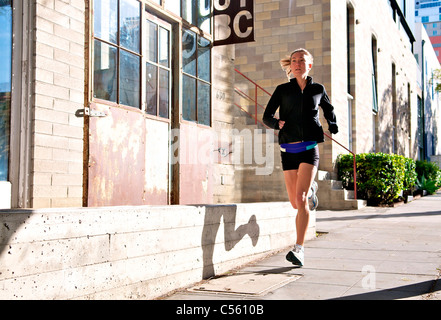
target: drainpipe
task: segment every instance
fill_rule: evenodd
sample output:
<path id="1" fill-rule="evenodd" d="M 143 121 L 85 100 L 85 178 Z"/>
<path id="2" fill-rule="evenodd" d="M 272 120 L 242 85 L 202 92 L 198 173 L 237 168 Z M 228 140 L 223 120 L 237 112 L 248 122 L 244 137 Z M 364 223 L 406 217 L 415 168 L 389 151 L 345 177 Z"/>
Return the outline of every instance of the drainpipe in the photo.
<path id="1" fill-rule="evenodd" d="M 426 151 L 427 147 L 426 143 L 425 114 L 425 87 L 426 89 L 425 82 L 425 63 L 424 48 L 426 41 L 422 39 L 422 110 L 421 108 L 422 114 L 422 119 L 423 149 L 423 159 L 420 160 L 426 160 Z"/>

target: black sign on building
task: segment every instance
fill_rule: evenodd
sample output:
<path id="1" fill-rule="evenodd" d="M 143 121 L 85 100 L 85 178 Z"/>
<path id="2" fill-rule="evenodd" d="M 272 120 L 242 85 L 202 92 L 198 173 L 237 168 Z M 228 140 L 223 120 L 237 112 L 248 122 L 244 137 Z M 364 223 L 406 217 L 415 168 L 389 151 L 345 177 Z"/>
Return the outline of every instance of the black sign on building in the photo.
<path id="1" fill-rule="evenodd" d="M 214 0 L 214 24 L 215 28 L 214 35 L 214 46 L 250 42 L 254 41 L 254 0 Z"/>

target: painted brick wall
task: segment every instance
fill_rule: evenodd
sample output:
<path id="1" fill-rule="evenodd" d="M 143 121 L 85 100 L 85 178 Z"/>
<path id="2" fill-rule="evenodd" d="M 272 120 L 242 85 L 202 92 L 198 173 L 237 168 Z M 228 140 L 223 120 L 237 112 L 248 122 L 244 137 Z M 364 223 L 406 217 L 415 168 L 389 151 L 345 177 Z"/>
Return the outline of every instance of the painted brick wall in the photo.
<path id="1" fill-rule="evenodd" d="M 76 110 L 84 108 L 84 79 L 85 59 L 84 54 L 85 32 L 85 0 L 36 0 L 35 35 L 35 78 L 34 101 L 35 107 L 33 123 L 34 124 L 32 170 L 33 179 L 31 196 L 33 208 L 50 207 L 82 206 L 83 141 L 83 118 L 75 117 Z"/>

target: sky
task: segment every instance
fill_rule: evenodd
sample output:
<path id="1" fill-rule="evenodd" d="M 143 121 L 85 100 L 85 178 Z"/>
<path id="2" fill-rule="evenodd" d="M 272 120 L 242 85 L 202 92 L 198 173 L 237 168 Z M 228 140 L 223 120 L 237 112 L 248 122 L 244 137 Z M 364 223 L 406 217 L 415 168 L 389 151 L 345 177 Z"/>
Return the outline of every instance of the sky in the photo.
<path id="1" fill-rule="evenodd" d="M 0 29 L 0 91 L 6 91 L 5 88 L 10 87 L 11 77 L 11 65 L 12 27 L 12 11 L 9 5 L 7 6 L 0 6 L 0 26 L 2 26 Z"/>

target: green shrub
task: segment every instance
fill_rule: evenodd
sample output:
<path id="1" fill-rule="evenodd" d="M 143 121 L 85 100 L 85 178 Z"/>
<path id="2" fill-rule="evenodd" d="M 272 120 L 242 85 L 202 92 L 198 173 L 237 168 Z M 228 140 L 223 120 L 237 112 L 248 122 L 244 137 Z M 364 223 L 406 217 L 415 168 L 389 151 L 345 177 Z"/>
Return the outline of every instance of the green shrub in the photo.
<path id="1" fill-rule="evenodd" d="M 363 198 L 379 204 L 389 204 L 400 197 L 402 191 L 412 189 L 415 185 L 415 161 L 398 155 L 379 153 L 356 154 L 357 168 L 357 194 L 359 198 Z M 348 189 L 353 189 L 353 157 L 350 153 L 349 155 L 340 155 L 337 161 L 339 180 L 343 181 L 343 186 Z"/>
<path id="2" fill-rule="evenodd" d="M 439 188 L 436 184 L 435 181 L 426 179 L 424 175 L 421 177 L 422 178 L 417 180 L 417 185 L 420 190 L 425 190 L 430 194 L 435 194 L 436 192 Z"/>
<path id="3" fill-rule="evenodd" d="M 404 190 L 412 192 L 415 188 L 416 182 L 417 180 L 416 163 L 413 159 L 407 158 L 405 158 L 405 169 L 404 186 Z"/>
<path id="4" fill-rule="evenodd" d="M 423 175 L 426 181 L 433 181 L 435 186 L 439 188 L 441 187 L 441 170 L 438 166 L 437 164 L 425 161 L 421 161 L 420 160 L 416 161 L 416 167 L 417 179 L 421 182 Z"/>

